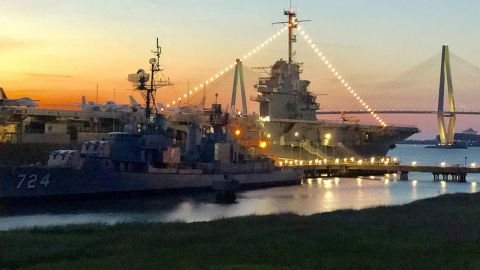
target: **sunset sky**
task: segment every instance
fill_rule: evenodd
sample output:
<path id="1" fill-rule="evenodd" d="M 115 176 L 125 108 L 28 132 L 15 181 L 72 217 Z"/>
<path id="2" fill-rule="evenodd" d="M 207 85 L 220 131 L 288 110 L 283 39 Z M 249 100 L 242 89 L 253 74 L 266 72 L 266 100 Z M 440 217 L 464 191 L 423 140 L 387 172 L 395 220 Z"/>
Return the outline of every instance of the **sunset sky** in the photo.
<path id="1" fill-rule="evenodd" d="M 0 5 L 0 83 L 10 97 L 28 96 L 45 104 L 72 104 L 80 102 L 82 94 L 89 100 L 96 100 L 96 84 L 99 84 L 99 102 L 113 99 L 114 88 L 117 103 L 126 103 L 130 94 L 139 95 L 130 90 L 132 86 L 126 79 L 128 74 L 147 67 L 156 38 L 159 37 L 163 52 L 161 59 L 165 73 L 176 85 L 159 91 L 157 100 L 167 103 L 186 91 L 188 82 L 194 87 L 252 49 L 282 27 L 271 23 L 285 20 L 282 9 L 287 8 L 290 2 L 277 0 L 130 0 L 75 1 L 71 0 L 1 0 Z M 334 1 L 294 0 L 299 19 L 313 20 L 303 25 L 313 40 L 365 99 L 383 82 L 395 77 L 426 59 L 440 52 L 442 44 L 448 43 L 453 53 L 476 65 L 480 65 L 478 25 L 480 25 L 480 1 L 470 0 L 364 0 L 340 0 Z M 304 63 L 303 77 L 312 81 L 311 91 L 328 95 L 318 97 L 322 107 L 342 109 L 345 104 L 353 104 L 353 99 L 334 79 L 304 41 L 299 39 L 296 48 L 296 60 Z M 282 35 L 268 47 L 243 63 L 247 67 L 270 66 L 275 60 L 286 57 L 286 35 Z M 400 116 L 384 116 L 388 122 L 418 125 L 423 131 L 420 137 L 430 137 L 436 134 L 435 116 L 410 117 Z M 212 86 L 226 105 L 231 91 L 231 72 Z M 470 127 L 480 129 L 479 121 L 474 118 L 460 118 L 458 129 Z M 253 83 L 260 74 L 246 70 L 248 94 L 253 95 Z M 396 99 L 397 106 L 412 104 L 412 100 Z M 436 97 L 432 95 L 432 103 L 436 103 Z"/>

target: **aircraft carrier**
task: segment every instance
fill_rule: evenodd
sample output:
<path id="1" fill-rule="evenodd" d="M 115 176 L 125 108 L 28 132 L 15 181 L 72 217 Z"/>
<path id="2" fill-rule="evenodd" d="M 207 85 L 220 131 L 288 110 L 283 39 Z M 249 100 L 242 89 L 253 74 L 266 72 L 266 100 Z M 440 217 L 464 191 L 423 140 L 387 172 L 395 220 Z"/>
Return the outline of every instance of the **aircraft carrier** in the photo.
<path id="1" fill-rule="evenodd" d="M 344 115 L 344 121 L 331 121 L 317 119 L 317 111 L 320 107 L 315 95 L 309 90 L 310 81 L 301 78 L 302 64 L 293 61 L 293 44 L 296 38 L 292 30 L 298 26 L 295 11 L 289 10 L 283 13 L 290 19 L 284 24 L 288 24 L 288 60 L 281 59 L 275 62 L 267 72 L 268 76 L 259 78 L 258 82 L 255 86 L 257 95 L 251 99 L 259 103 L 260 116 L 238 116 L 234 124 L 239 129 L 238 136 L 245 144 L 251 144 L 256 140 L 266 143 L 266 151 L 277 160 L 282 159 L 300 160 L 348 158 L 355 157 L 361 157 L 365 158 L 385 156 L 389 150 L 394 148 L 395 144 L 420 131 L 417 127 L 372 125 L 359 123 L 358 121 L 348 121 Z M 257 122 L 260 132 L 256 132 L 253 123 Z M 253 119 L 247 120 L 248 117 L 258 118 L 258 122 Z M 236 101 L 232 97 L 232 105 Z"/>

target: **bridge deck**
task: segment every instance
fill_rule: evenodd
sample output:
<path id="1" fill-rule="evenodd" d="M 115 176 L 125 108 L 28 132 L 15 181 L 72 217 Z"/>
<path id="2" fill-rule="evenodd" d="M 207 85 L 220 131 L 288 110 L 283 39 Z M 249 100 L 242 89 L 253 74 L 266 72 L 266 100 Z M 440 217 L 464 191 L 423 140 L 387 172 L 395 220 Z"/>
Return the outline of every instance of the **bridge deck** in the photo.
<path id="1" fill-rule="evenodd" d="M 437 111 L 431 111 L 409 110 L 376 110 L 375 113 L 378 114 L 436 114 L 439 112 Z M 341 113 L 350 114 L 370 114 L 370 112 L 363 110 L 362 111 L 358 110 L 359 111 L 317 111 L 318 116 L 319 115 L 326 115 L 343 114 Z M 444 111 L 443 114 L 451 114 L 476 115 L 480 115 L 480 111 L 458 111 L 452 112 Z"/>

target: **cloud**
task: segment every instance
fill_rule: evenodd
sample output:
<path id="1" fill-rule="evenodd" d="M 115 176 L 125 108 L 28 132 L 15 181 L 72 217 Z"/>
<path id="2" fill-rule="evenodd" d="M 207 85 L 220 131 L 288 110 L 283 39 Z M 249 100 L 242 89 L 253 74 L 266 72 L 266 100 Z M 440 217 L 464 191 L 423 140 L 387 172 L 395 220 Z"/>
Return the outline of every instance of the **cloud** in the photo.
<path id="1" fill-rule="evenodd" d="M 64 74 L 55 74 L 37 73 L 24 73 L 24 75 L 32 77 L 43 78 L 49 78 L 64 79 L 68 79 L 73 78 L 76 76 Z"/>
<path id="2" fill-rule="evenodd" d="M 23 48 L 30 46 L 37 46 L 39 42 L 37 41 L 31 41 L 33 40 L 28 41 L 15 39 L 8 37 L 0 37 L 0 50 L 3 52 L 10 50 L 18 49 Z"/>
<path id="3" fill-rule="evenodd" d="M 24 43 L 20 41 L 7 38 L 0 38 L 0 48 L 1 50 L 5 50 L 12 49 L 24 46 Z"/>

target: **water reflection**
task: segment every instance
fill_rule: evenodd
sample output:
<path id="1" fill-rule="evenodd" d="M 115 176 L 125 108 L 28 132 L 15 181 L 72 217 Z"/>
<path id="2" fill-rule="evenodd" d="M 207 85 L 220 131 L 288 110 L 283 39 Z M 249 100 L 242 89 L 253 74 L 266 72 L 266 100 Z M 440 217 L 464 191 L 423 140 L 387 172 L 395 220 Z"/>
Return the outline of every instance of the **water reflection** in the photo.
<path id="1" fill-rule="evenodd" d="M 141 198 L 101 200 L 99 201 L 59 202 L 30 205 L 18 204 L 4 204 L 0 206 L 0 230 L 22 227 L 90 223 L 99 223 L 114 224 L 120 222 L 143 221 L 165 222 L 178 221 L 192 222 L 197 221 L 206 221 L 226 217 L 240 216 L 256 214 L 261 215 L 288 212 L 305 215 L 342 209 L 358 209 L 382 205 L 404 204 L 419 199 L 436 196 L 446 193 L 463 192 L 477 192 L 477 183 L 453 183 L 426 181 L 418 179 L 411 181 L 397 181 L 395 177 L 391 175 L 386 177 L 346 178 L 316 178 L 306 179 L 302 185 L 240 192 L 237 204 L 227 205 L 215 204 L 214 193 L 209 193 Z"/>

